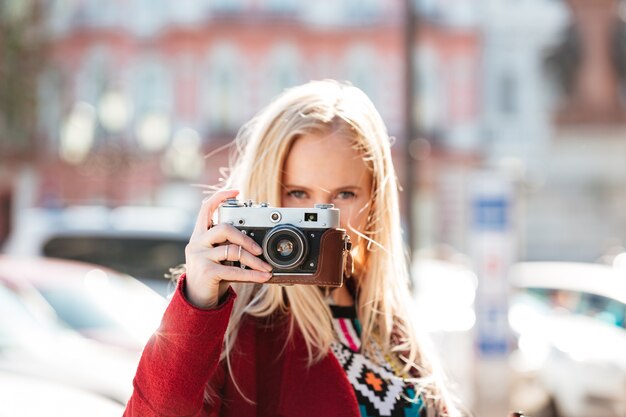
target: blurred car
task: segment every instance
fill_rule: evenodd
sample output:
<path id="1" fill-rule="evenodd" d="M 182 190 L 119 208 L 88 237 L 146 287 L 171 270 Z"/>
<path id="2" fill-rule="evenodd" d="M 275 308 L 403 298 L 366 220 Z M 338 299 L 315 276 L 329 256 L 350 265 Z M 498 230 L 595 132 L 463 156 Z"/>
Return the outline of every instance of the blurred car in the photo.
<path id="1" fill-rule="evenodd" d="M 18 294 L 12 289 L 0 282 L 0 372 L 8 372 L 53 382 L 92 392 L 121 404 L 125 404 L 132 393 L 132 381 L 140 354 L 123 349 L 100 344 L 84 337 L 66 327 L 60 326 L 44 303 L 39 304 L 40 296 L 35 292 Z M 5 411 L 5 402 L 0 400 L 0 413 Z M 32 396 L 30 401 L 35 402 L 41 401 L 40 397 Z M 0 389 L 0 398 L 7 391 Z M 47 412 L 39 415 L 49 415 Z"/>
<path id="2" fill-rule="evenodd" d="M 82 417 L 86 416 L 95 417 L 118 417 L 122 415 L 124 407 L 118 403 L 84 390 L 44 380 L 39 378 L 0 371 L 0 417 Z"/>
<path id="3" fill-rule="evenodd" d="M 8 254 L 20 256 L 42 256 L 74 260 L 98 264 L 131 275 L 145 282 L 164 296 L 170 288 L 169 282 L 165 277 L 170 268 L 184 263 L 184 250 L 194 226 L 196 216 L 183 209 L 163 207 L 123 206 L 112 208 L 97 206 L 73 206 L 60 209 L 30 208 L 20 212 L 2 250 Z"/>
<path id="4" fill-rule="evenodd" d="M 85 336 L 104 343 L 140 351 L 159 324 L 167 303 L 163 297 L 134 278 L 97 265 L 80 262 L 48 258 L 25 258 L 0 255 L 0 281 L 22 297 L 27 305 L 32 305 L 34 298 L 32 294 L 36 292 L 39 297 L 39 305 L 46 304 L 54 314 L 55 318 Z"/>
<path id="5" fill-rule="evenodd" d="M 476 318 L 474 306 L 477 284 L 477 277 L 471 270 L 461 264 L 429 258 L 416 257 L 413 263 L 412 272 L 414 286 L 413 293 L 412 313 L 419 324 L 421 330 L 427 333 L 440 360 L 440 364 L 451 381 L 453 391 L 468 408 L 472 408 L 475 397 L 474 386 L 474 344 L 473 335 Z"/>
<path id="6" fill-rule="evenodd" d="M 513 397 L 513 405 L 535 416 L 592 417 L 626 416 L 626 274 L 606 265 L 558 262 L 527 262 L 514 265 L 510 272 L 510 281 L 514 290 L 509 311 L 509 322 L 518 342 L 518 347 L 511 357 L 512 368 L 515 373 Z"/>

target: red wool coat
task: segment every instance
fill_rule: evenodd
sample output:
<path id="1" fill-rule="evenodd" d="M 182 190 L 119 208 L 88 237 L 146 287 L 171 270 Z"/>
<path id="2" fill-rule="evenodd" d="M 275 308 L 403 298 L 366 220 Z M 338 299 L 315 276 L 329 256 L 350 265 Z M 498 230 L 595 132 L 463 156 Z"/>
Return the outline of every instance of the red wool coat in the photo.
<path id="1" fill-rule="evenodd" d="M 307 367 L 307 352 L 304 340 L 298 330 L 294 328 L 294 337 L 285 345 L 287 325 L 270 325 L 259 319 L 247 317 L 242 323 L 232 355 L 232 366 L 236 383 L 253 405 L 245 400 L 235 386 L 224 364 L 219 362 L 223 339 L 236 295 L 231 288 L 220 305 L 211 309 L 199 309 L 188 303 L 181 291 L 185 281 L 183 276 L 165 313 L 160 326 L 145 347 L 134 380 L 134 391 L 126 407 L 124 417 L 222 416 L 243 417 L 253 416 L 284 417 L 359 417 L 360 413 L 354 391 L 341 366 L 332 353 L 311 367 Z M 212 405 L 203 399 L 207 383 L 214 393 Z"/>

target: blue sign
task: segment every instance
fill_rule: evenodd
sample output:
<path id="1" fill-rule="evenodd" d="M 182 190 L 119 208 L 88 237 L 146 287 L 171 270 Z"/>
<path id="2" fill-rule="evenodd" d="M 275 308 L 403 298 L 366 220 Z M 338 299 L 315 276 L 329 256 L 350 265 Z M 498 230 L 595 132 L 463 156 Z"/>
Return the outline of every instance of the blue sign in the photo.
<path id="1" fill-rule="evenodd" d="M 507 229 L 508 223 L 508 210 L 509 204 L 507 200 L 501 197 L 485 197 L 475 199 L 473 205 L 473 221 L 475 229 L 489 231 L 503 231 Z"/>
<path id="2" fill-rule="evenodd" d="M 506 355 L 509 350 L 509 339 L 507 311 L 506 305 L 500 305 L 500 306 L 483 309 L 478 309 L 477 316 L 478 348 L 482 356 L 499 356 Z"/>

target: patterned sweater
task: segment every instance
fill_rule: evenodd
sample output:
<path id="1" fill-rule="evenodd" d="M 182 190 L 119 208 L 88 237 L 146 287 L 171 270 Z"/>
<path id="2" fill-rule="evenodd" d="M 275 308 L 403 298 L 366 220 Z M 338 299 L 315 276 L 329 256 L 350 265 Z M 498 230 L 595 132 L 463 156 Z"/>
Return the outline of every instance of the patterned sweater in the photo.
<path id="1" fill-rule="evenodd" d="M 367 357 L 361 351 L 361 326 L 354 307 L 341 307 L 332 304 L 330 307 L 333 314 L 333 322 L 338 338 L 331 346 L 332 352 L 345 371 L 348 379 L 354 389 L 360 412 L 362 417 L 390 416 L 395 417 L 421 417 L 426 415 L 426 409 L 423 405 L 421 396 L 416 396 L 415 390 L 401 378 L 402 372 L 396 361 L 383 354 L 378 344 L 374 342 L 373 357 Z"/>

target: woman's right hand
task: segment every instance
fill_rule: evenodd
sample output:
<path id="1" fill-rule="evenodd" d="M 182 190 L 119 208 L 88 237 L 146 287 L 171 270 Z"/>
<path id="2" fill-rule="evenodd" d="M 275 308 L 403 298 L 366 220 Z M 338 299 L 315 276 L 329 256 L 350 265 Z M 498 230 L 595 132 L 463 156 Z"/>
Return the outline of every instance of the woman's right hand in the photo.
<path id="1" fill-rule="evenodd" d="M 239 192 L 235 190 L 225 190 L 217 192 L 202 203 L 191 238 L 185 249 L 186 265 L 186 284 L 185 291 L 187 299 L 194 305 L 201 308 L 210 308 L 216 306 L 220 298 L 226 291 L 228 287 L 227 281 L 245 281 L 263 283 L 270 279 L 272 267 L 258 257 L 262 252 L 261 247 L 251 238 L 245 235 L 231 224 L 223 223 L 212 226 L 212 218 L 215 211 L 223 201 L 229 198 L 234 198 Z M 220 263 L 226 261 L 238 261 L 252 269 L 243 269 L 237 266 L 228 266 Z"/>

